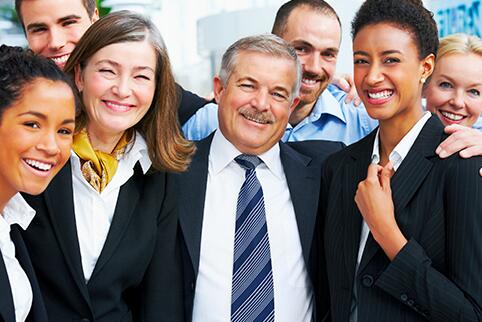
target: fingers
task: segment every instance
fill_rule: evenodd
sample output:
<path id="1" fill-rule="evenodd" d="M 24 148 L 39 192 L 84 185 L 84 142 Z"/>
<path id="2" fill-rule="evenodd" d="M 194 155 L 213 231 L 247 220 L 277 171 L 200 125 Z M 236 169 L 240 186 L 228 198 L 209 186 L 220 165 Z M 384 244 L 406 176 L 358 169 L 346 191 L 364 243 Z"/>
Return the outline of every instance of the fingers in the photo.
<path id="1" fill-rule="evenodd" d="M 394 173 L 394 170 L 392 162 L 390 160 L 383 168 L 380 173 L 380 183 L 383 189 L 389 191 L 390 189 L 390 180 Z"/>
<path id="2" fill-rule="evenodd" d="M 477 146 L 473 146 L 463 149 L 465 150 L 460 151 L 459 155 L 463 158 L 470 158 L 474 156 L 482 156 L 482 142 Z"/>
<path id="3" fill-rule="evenodd" d="M 482 168 L 480 168 L 479 173 L 482 178 Z"/>
<path id="4" fill-rule="evenodd" d="M 445 158 L 453 154 L 470 148 L 479 146 L 479 148 L 471 149 L 460 154 L 463 157 L 470 157 L 476 155 L 480 155 L 480 151 L 482 148 L 482 132 L 474 129 L 454 124 L 445 128 L 445 131 L 452 134 L 438 146 L 435 152 L 442 158 Z"/>
<path id="5" fill-rule="evenodd" d="M 383 170 L 383 167 L 377 164 L 371 163 L 368 168 L 367 173 L 367 179 L 375 180 L 375 178 L 378 182 L 378 177 L 379 173 Z"/>
<path id="6" fill-rule="evenodd" d="M 450 125 L 449 125 L 444 128 L 444 132 L 448 134 L 451 134 L 457 132 L 457 131 L 467 129 L 467 127 L 457 124 L 452 124 Z"/>

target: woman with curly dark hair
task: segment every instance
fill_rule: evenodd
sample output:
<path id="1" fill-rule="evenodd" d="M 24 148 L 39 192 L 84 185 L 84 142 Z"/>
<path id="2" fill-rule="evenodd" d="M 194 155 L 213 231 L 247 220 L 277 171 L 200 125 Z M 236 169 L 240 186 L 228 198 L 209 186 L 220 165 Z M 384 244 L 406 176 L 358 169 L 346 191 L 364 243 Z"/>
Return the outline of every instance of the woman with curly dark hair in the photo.
<path id="1" fill-rule="evenodd" d="M 56 66 L 53 62 L 17 47 L 11 47 L 3 45 L 0 49 L 0 235 L 0 321 L 13 322 L 33 321 L 38 322 L 47 322 L 47 316 L 38 283 L 26 248 L 20 232 L 28 228 L 36 212 L 30 207 L 19 193 L 40 194 L 67 161 L 70 153 L 74 128 L 75 106 L 74 87 L 68 78 Z"/>
<path id="2" fill-rule="evenodd" d="M 480 321 L 482 314 L 482 179 L 478 173 L 482 163 L 482 157 L 463 159 L 457 155 L 444 159 L 438 158 L 435 153 L 438 144 L 446 137 L 441 120 L 423 109 L 421 101 L 423 85 L 432 72 L 438 45 L 436 25 L 431 13 L 418 0 L 367 0 L 360 8 L 352 24 L 354 59 L 354 79 L 357 90 L 370 116 L 379 121 L 379 127 L 365 138 L 329 158 L 324 169 L 320 220 L 323 221 L 324 247 L 333 321 Z"/>

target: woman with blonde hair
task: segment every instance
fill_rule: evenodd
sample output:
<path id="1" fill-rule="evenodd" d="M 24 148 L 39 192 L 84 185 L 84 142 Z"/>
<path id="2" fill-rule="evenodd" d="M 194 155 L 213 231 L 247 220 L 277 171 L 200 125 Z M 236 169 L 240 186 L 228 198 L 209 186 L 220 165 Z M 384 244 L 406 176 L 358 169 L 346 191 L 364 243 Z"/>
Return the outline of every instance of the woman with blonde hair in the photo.
<path id="1" fill-rule="evenodd" d="M 74 78 L 82 99 L 70 161 L 59 174 L 41 197 L 31 197 L 28 201 L 39 212 L 25 236 L 45 299 L 48 314 L 51 321 L 183 321 L 179 260 L 176 244 L 177 221 L 173 211 L 175 198 L 164 193 L 171 177 L 165 172 L 179 172 L 187 169 L 194 146 L 182 137 L 177 119 L 177 94 L 167 52 L 160 34 L 151 21 L 141 15 L 122 10 L 103 17 L 88 29 L 72 53 L 64 70 Z"/>
<path id="2" fill-rule="evenodd" d="M 468 149 L 460 152 L 461 157 L 468 157 L 472 155 L 482 155 L 482 131 L 472 128 L 476 123 L 480 122 L 482 110 L 482 40 L 475 36 L 460 33 L 447 36 L 441 39 L 434 71 L 424 89 L 424 95 L 427 109 L 438 116 L 446 128 L 447 133 L 457 132 L 448 138 L 446 143 L 441 144 L 442 149 L 446 144 L 453 144 L 458 146 L 469 145 Z M 479 173 L 482 175 L 482 168 Z"/>

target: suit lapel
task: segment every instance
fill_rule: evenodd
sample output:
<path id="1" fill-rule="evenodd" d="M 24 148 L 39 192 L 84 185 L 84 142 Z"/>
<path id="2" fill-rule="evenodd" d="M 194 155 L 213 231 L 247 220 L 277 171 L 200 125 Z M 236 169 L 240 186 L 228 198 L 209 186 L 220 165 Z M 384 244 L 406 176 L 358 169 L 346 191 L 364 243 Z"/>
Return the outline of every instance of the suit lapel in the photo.
<path id="1" fill-rule="evenodd" d="M 44 194 L 49 216 L 52 223 L 53 230 L 57 237 L 61 249 L 64 255 L 68 267 L 81 293 L 88 304 L 90 305 L 89 297 L 85 282 L 82 266 L 75 219 L 72 182 L 72 174 L 70 160 L 54 178 L 48 187 Z"/>
<path id="2" fill-rule="evenodd" d="M 205 198 L 208 170 L 208 157 L 213 135 L 212 133 L 209 137 L 201 141 L 197 145 L 197 151 L 190 165 L 188 172 L 179 175 L 180 183 L 180 210 L 179 219 L 184 238 L 192 263 L 195 275 L 196 277 L 198 272 L 200 253 L 200 248 Z"/>
<path id="3" fill-rule="evenodd" d="M 408 214 L 403 211 L 418 189 L 432 168 L 433 164 L 430 158 L 436 157 L 435 150 L 442 138 L 443 131 L 443 127 L 436 116 L 432 116 L 427 122 L 418 136 L 409 152 L 392 178 L 391 183 L 392 196 L 395 209 L 395 216 L 397 223 L 402 231 L 410 219 Z M 360 264 L 359 271 L 363 270 L 377 252 L 381 249 L 370 234 L 366 244 L 364 253 Z"/>
<path id="4" fill-rule="evenodd" d="M 15 322 L 14 307 L 13 300 L 11 292 L 11 288 L 8 277 L 5 264 L 0 252 L 0 321 L 2 318 L 6 322 Z"/>
<path id="5" fill-rule="evenodd" d="M 342 190 L 342 205 L 339 205 L 344 208 L 343 212 L 347 215 L 342 217 L 344 230 L 343 237 L 343 253 L 345 256 L 345 264 L 348 278 L 351 280 L 354 278 L 357 259 L 359 249 L 362 220 L 362 216 L 354 200 L 357 187 L 359 182 L 365 179 L 367 174 L 367 170 L 370 163 L 372 149 L 376 131 L 374 131 L 361 141 L 359 145 L 353 146 L 351 153 L 353 160 L 345 166 L 343 177 Z"/>
<path id="6" fill-rule="evenodd" d="M 311 249 L 318 206 L 318 200 L 320 185 L 320 168 L 310 166 L 311 158 L 297 152 L 286 144 L 280 143 L 280 156 L 287 182 L 296 218 L 305 263 L 309 262 L 310 253 Z"/>
<path id="7" fill-rule="evenodd" d="M 138 203 L 142 189 L 143 174 L 142 169 L 139 163 L 137 163 L 134 168 L 134 174 L 120 189 L 111 225 L 108 232 L 104 245 L 94 268 L 91 278 L 89 280 L 89 284 L 101 270 L 114 253 L 124 233 L 129 225 L 130 220 L 138 204 Z"/>

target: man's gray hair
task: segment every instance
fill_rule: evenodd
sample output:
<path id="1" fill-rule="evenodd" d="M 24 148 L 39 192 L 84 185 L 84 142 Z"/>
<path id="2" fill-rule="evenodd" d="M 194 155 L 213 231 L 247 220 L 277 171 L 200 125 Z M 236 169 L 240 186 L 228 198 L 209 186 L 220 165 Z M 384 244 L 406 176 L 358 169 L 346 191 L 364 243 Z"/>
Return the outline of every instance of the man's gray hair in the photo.
<path id="1" fill-rule="evenodd" d="M 248 52 L 266 54 L 274 57 L 287 59 L 293 61 L 296 67 L 296 82 L 292 88 L 291 99 L 292 100 L 299 95 L 302 73 L 301 64 L 294 48 L 281 38 L 272 34 L 262 34 L 264 35 L 251 36 L 240 39 L 230 46 L 223 55 L 221 65 L 219 76 L 223 85 L 226 85 L 236 66 L 237 60 L 237 56 L 242 52 Z"/>

